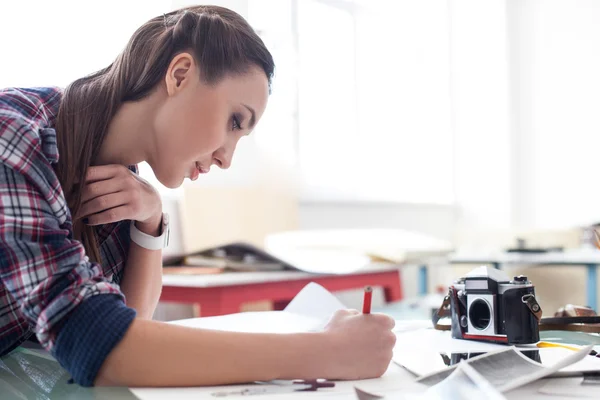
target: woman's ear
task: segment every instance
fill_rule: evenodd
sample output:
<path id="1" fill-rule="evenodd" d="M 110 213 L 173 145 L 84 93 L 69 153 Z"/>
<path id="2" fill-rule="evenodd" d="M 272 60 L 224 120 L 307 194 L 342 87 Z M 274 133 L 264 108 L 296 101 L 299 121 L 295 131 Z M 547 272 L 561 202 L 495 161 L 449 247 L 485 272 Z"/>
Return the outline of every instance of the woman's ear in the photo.
<path id="1" fill-rule="evenodd" d="M 192 55 L 188 53 L 178 53 L 172 60 L 167 70 L 165 81 L 168 95 L 171 96 L 175 94 L 189 84 L 189 83 L 196 72 L 196 68 L 195 61 Z"/>

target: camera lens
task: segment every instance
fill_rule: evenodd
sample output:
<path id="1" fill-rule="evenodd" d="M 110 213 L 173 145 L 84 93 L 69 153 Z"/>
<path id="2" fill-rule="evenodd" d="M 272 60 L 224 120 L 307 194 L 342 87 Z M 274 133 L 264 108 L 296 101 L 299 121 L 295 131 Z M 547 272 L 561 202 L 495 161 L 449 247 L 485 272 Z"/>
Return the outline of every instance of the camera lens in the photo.
<path id="1" fill-rule="evenodd" d="M 490 308 L 488 304 L 485 300 L 479 299 L 475 299 L 471 304 L 469 311 L 469 318 L 473 327 L 479 330 L 483 330 L 487 328 L 490 323 L 491 313 Z"/>

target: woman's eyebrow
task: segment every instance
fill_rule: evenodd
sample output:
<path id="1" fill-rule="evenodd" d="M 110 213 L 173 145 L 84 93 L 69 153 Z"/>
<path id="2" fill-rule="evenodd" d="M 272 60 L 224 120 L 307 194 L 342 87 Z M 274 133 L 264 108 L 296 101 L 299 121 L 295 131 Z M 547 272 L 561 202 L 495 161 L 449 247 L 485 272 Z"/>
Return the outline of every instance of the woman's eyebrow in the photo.
<path id="1" fill-rule="evenodd" d="M 255 120 L 255 112 L 253 108 L 245 104 L 242 104 L 244 107 L 248 109 L 248 110 L 251 114 L 251 116 L 247 130 L 248 129 L 252 129 L 254 126 L 256 121 Z"/>

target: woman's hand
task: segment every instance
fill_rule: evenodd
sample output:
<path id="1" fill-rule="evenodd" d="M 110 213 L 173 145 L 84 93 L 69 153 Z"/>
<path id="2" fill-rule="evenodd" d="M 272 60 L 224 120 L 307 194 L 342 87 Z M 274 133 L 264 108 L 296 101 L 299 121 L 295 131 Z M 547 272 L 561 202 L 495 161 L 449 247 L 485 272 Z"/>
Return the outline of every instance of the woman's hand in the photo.
<path id="1" fill-rule="evenodd" d="M 162 218 L 162 202 L 159 194 L 149 183 L 123 165 L 107 165 L 90 167 L 87 172 L 81 207 L 78 214 L 86 225 L 97 225 L 111 223 L 123 220 L 134 220 L 139 230 L 151 235 L 158 235 Z"/>
<path id="2" fill-rule="evenodd" d="M 392 330 L 395 324 L 394 319 L 382 314 L 362 314 L 355 310 L 342 310 L 336 312 L 326 327 L 324 332 L 330 339 L 329 352 L 325 356 L 326 373 L 324 377 L 332 379 L 344 379 L 353 380 L 379 377 L 386 371 L 392 358 L 396 337 Z"/>

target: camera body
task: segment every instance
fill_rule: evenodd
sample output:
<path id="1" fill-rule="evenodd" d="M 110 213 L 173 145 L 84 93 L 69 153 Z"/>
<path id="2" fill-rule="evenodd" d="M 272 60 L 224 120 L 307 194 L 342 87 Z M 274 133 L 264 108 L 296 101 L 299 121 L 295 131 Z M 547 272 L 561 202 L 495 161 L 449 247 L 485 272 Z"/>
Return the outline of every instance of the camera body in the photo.
<path id="1" fill-rule="evenodd" d="M 507 343 L 512 345 L 537 343 L 539 339 L 539 318 L 541 318 L 541 310 L 535 299 L 535 292 L 533 284 L 524 276 L 519 276 L 511 279 L 502 271 L 486 267 L 481 267 L 472 271 L 464 277 L 455 282 L 449 289 L 452 337 L 462 339 L 468 339 Z"/>

